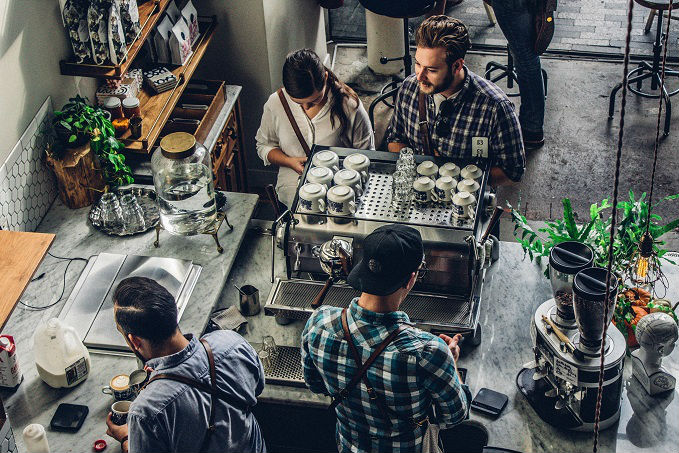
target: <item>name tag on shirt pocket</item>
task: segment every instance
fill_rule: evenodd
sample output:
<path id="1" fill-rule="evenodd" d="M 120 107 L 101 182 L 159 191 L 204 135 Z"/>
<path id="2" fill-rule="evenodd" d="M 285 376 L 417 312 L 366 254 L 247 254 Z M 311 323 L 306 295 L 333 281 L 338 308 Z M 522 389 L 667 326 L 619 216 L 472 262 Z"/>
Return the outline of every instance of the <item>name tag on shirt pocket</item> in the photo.
<path id="1" fill-rule="evenodd" d="M 472 137 L 472 156 L 475 157 L 488 158 L 488 137 Z"/>

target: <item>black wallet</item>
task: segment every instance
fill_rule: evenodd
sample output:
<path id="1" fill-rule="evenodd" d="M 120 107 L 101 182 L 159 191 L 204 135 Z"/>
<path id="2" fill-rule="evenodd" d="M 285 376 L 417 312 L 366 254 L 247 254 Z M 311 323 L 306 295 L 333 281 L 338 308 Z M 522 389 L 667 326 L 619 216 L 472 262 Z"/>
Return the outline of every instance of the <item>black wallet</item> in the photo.
<path id="1" fill-rule="evenodd" d="M 493 416 L 499 416 L 506 405 L 508 401 L 508 396 L 487 388 L 481 388 L 471 403 L 472 408 L 480 412 Z"/>
<path id="2" fill-rule="evenodd" d="M 83 423 L 89 411 L 88 406 L 81 405 L 62 403 L 58 407 L 50 423 L 51 428 L 58 431 L 69 431 L 74 432 L 79 430 Z"/>

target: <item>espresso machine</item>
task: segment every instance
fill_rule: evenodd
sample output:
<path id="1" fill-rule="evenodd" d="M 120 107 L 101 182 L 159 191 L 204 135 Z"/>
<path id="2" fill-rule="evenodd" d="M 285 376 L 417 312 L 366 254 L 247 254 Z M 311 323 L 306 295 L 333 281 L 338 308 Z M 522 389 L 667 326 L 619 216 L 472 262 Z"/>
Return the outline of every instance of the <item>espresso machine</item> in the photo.
<path id="1" fill-rule="evenodd" d="M 606 269 L 592 267 L 592 250 L 584 244 L 576 242 L 565 242 L 552 248 L 550 255 L 550 276 L 554 297 L 538 306 L 531 321 L 531 335 L 535 360 L 523 366 L 517 377 L 517 386 L 540 417 L 548 423 L 560 428 L 578 431 L 593 431 L 598 390 L 606 283 Z M 619 418 L 623 385 L 623 370 L 626 347 L 625 337 L 614 326 L 610 325 L 617 297 L 617 278 L 613 278 L 610 289 L 608 323 L 604 352 L 604 376 L 599 428 L 604 430 L 614 424 Z"/>
<path id="2" fill-rule="evenodd" d="M 477 201 L 472 218 L 460 219 L 453 214 L 453 205 L 433 202 L 425 206 L 412 203 L 402 206 L 392 206 L 392 179 L 399 153 L 360 150 L 315 145 L 311 155 L 328 149 L 338 155 L 340 162 L 352 153 L 362 153 L 370 159 L 369 178 L 353 214 L 336 218 L 327 212 L 310 215 L 300 209 L 299 189 L 304 185 L 313 161 L 310 157 L 300 180 L 298 192 L 289 211 L 283 214 L 274 224 L 275 237 L 273 242 L 283 249 L 286 262 L 286 278 L 277 278 L 264 308 L 266 313 L 282 323 L 290 319 L 308 319 L 315 308 L 321 304 L 344 308 L 360 293 L 345 283 L 349 263 L 356 263 L 362 259 L 364 237 L 386 223 L 402 223 L 418 229 L 424 242 L 426 270 L 400 307 L 418 327 L 431 333 L 462 334 L 467 344 L 478 345 L 481 340 L 479 317 L 484 279 L 493 254 L 497 254 L 499 245 L 489 236 L 490 230 L 503 211 L 495 206 L 495 198 L 488 187 L 489 165 L 488 159 L 462 160 L 415 155 L 416 164 L 433 159 L 439 166 L 450 160 L 461 168 L 472 162 L 483 171 L 476 194 Z M 266 376 L 268 380 L 290 385 L 289 380 Z M 272 280 L 274 254 L 272 250 Z"/>

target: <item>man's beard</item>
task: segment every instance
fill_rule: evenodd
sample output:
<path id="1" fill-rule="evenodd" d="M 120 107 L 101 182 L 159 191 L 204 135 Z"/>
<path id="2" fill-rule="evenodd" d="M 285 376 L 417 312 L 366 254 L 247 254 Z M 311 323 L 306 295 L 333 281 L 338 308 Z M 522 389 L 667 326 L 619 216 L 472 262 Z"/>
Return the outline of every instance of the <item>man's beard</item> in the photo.
<path id="1" fill-rule="evenodd" d="M 429 95 L 433 95 L 444 91 L 448 89 L 452 83 L 454 78 L 452 67 L 449 67 L 447 74 L 443 81 L 440 84 L 436 85 L 428 83 L 426 85 L 422 82 L 419 83 L 420 90 L 425 94 Z"/>

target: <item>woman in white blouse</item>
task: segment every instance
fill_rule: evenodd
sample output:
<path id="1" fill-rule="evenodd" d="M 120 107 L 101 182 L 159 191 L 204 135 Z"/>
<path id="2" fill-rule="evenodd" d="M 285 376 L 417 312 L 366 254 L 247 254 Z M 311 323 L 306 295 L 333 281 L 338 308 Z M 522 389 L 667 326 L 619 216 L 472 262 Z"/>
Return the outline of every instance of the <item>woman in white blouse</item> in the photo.
<path id="1" fill-rule="evenodd" d="M 314 51 L 309 49 L 301 49 L 287 55 L 283 68 L 283 82 L 284 88 L 271 95 L 265 104 L 260 127 L 256 135 L 257 151 L 265 165 L 273 164 L 280 167 L 276 188 L 279 200 L 289 208 L 292 203 L 298 183 L 298 177 L 302 173 L 307 157 L 304 147 L 297 136 L 283 104 L 284 99 L 306 145 L 310 149 L 313 144 L 361 149 L 375 149 L 374 137 L 367 113 L 355 92 L 348 86 L 337 78 L 333 72 L 324 66 Z"/>

